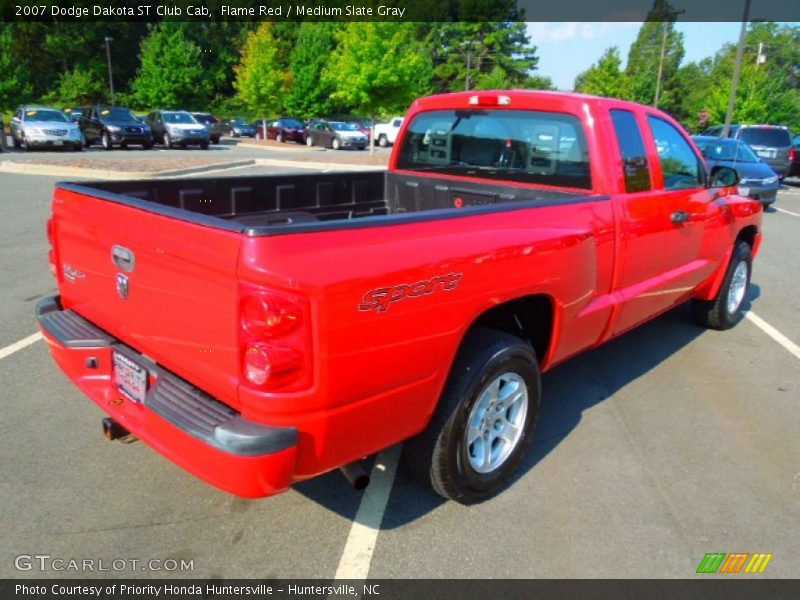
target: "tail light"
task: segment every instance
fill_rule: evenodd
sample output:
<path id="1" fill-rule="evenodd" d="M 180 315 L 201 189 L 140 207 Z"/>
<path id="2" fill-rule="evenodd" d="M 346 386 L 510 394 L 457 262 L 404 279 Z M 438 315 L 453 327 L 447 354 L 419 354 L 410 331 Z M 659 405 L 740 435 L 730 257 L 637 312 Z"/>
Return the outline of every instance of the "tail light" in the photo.
<path id="1" fill-rule="evenodd" d="M 241 289 L 239 311 L 242 370 L 243 379 L 250 385 L 265 391 L 294 391 L 311 387 L 312 362 L 310 328 L 310 309 L 307 299 L 297 295 L 274 291 L 244 284 Z"/>
<path id="2" fill-rule="evenodd" d="M 793 162 L 797 159 L 797 149 L 795 148 L 791 148 L 789 154 L 789 159 L 792 163 Z"/>
<path id="3" fill-rule="evenodd" d="M 53 247 L 54 233 L 53 231 L 54 227 L 52 218 L 47 220 L 46 229 L 48 242 L 50 247 L 48 251 L 48 260 L 50 272 L 56 279 L 58 278 L 57 265 L 55 257 L 55 253 Z"/>

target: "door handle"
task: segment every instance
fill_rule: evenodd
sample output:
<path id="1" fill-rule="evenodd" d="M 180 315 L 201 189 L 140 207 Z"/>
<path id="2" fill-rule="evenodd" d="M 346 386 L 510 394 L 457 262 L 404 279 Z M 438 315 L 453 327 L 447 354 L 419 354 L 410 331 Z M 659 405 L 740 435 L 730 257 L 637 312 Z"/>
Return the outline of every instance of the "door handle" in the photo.
<path id="1" fill-rule="evenodd" d="M 116 245 L 112 249 L 112 259 L 115 265 L 121 269 L 128 272 L 133 272 L 135 265 L 135 256 L 132 251 L 124 247 Z"/>
<path id="2" fill-rule="evenodd" d="M 681 224 L 689 221 L 690 217 L 689 213 L 685 211 L 676 211 L 671 214 L 670 220 L 674 224 Z"/>

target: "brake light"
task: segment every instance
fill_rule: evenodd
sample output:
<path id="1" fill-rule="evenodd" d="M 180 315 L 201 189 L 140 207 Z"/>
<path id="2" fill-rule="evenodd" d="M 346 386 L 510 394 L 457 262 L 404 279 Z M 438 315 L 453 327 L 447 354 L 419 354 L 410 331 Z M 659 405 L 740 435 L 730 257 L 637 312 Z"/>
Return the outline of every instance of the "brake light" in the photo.
<path id="1" fill-rule="evenodd" d="M 511 104 L 510 97 L 506 95 L 486 94 L 480 94 L 476 95 L 470 96 L 468 101 L 469 105 L 480 106 L 507 106 Z"/>
<path id="2" fill-rule="evenodd" d="M 52 275 L 58 280 L 58 273 L 54 250 L 53 248 L 54 230 L 53 232 L 54 227 L 52 218 L 47 220 L 46 227 L 47 237 L 50 248 L 48 250 L 48 257 L 49 269 Z"/>
<path id="3" fill-rule="evenodd" d="M 269 290 L 244 284 L 241 289 L 239 315 L 243 379 L 249 384 L 265 391 L 296 391 L 310 386 L 312 363 L 309 321 L 310 308 L 306 299 L 297 295 Z"/>
<path id="4" fill-rule="evenodd" d="M 793 162 L 797 159 L 797 151 L 795 148 L 791 148 L 789 154 L 789 160 Z"/>

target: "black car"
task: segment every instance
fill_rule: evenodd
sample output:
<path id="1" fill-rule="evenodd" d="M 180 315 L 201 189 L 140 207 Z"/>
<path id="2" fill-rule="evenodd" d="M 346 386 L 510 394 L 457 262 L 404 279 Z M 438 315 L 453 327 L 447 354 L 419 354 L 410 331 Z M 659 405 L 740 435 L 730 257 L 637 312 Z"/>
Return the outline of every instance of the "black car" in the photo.
<path id="1" fill-rule="evenodd" d="M 337 150 L 344 148 L 356 148 L 360 150 L 364 150 L 368 144 L 368 140 L 367 136 L 360 132 L 356 125 L 337 121 L 322 121 L 309 124 L 305 130 L 305 141 L 308 146 L 318 146 L 327 147 Z"/>
<path id="2" fill-rule="evenodd" d="M 785 126 L 762 124 L 758 125 L 730 125 L 728 137 L 742 141 L 749 145 L 761 159 L 769 165 L 781 179 L 787 176 L 790 166 L 789 155 L 792 145 L 789 129 Z M 706 136 L 722 136 L 723 125 L 716 125 L 708 128 L 701 133 Z"/>
<path id="3" fill-rule="evenodd" d="M 726 167 L 734 169 L 739 174 L 739 193 L 759 201 L 766 206 L 775 202 L 780 184 L 779 178 L 769 165 L 760 159 L 747 144 L 739 140 L 705 136 L 692 136 L 695 142 L 705 157 L 711 172 L 720 167 Z"/>
<path id="4" fill-rule="evenodd" d="M 219 119 L 210 113 L 200 112 L 191 112 L 190 114 L 195 118 L 197 122 L 203 124 L 209 132 L 210 141 L 214 144 L 219 144 L 223 131 Z"/>
<path id="5" fill-rule="evenodd" d="M 85 107 L 80 107 L 74 106 L 72 107 L 65 107 L 63 111 L 70 121 L 74 123 L 79 123 L 80 119 L 88 113 L 89 109 Z"/>
<path id="6" fill-rule="evenodd" d="M 148 114 L 148 120 L 154 139 L 168 148 L 184 148 L 189 145 L 198 145 L 205 150 L 209 149 L 210 135 L 204 124 L 200 123 L 187 111 L 158 110 Z"/>
<path id="7" fill-rule="evenodd" d="M 788 176 L 793 177 L 800 177 L 800 134 L 793 138 L 789 157 L 790 159 L 790 166 Z"/>
<path id="8" fill-rule="evenodd" d="M 152 148 L 153 140 L 149 126 L 138 121 L 129 109 L 122 107 L 94 106 L 89 109 L 87 115 L 80 118 L 79 125 L 84 138 L 84 145 L 88 146 L 99 142 L 104 149 L 111 150 L 115 145 L 125 149 L 128 145 L 139 145 L 146 149 Z"/>
<path id="9" fill-rule="evenodd" d="M 254 138 L 256 135 L 256 126 L 247 122 L 245 119 L 232 119 L 221 124 L 222 132 L 235 138 L 242 137 L 249 137 Z"/>

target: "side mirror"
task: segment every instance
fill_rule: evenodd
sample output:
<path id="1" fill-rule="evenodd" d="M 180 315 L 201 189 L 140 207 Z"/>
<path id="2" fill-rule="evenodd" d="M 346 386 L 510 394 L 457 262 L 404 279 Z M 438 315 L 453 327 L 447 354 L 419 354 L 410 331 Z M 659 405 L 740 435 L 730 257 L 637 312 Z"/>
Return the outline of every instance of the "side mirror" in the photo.
<path id="1" fill-rule="evenodd" d="M 712 172 L 710 180 L 710 187 L 715 188 L 732 186 L 738 184 L 739 180 L 739 176 L 736 170 L 728 167 L 719 167 Z"/>

